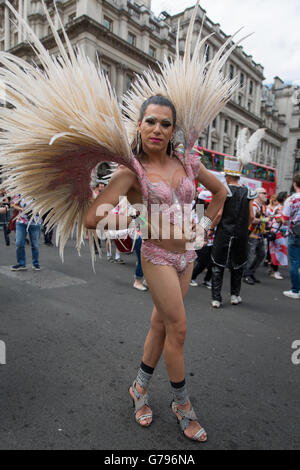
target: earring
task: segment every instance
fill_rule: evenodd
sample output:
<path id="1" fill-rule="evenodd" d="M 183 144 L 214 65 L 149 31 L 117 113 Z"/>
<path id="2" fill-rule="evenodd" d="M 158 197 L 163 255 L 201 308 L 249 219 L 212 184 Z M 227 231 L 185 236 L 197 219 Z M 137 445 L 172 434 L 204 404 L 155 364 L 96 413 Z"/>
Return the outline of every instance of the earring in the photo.
<path id="1" fill-rule="evenodd" d="M 142 149 L 142 143 L 141 136 L 139 132 L 137 132 L 137 143 L 136 150 L 137 156 L 141 153 Z"/>
<path id="2" fill-rule="evenodd" d="M 173 137 L 169 142 L 167 150 L 167 152 L 170 156 L 170 158 L 172 158 L 174 149 L 174 144 Z"/>

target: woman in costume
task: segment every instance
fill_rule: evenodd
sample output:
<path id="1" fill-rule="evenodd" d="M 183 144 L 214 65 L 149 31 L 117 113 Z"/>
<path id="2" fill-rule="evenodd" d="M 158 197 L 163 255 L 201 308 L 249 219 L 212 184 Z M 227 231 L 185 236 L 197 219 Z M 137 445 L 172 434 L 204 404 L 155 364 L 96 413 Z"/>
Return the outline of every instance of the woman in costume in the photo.
<path id="1" fill-rule="evenodd" d="M 186 436 L 201 441 L 206 440 L 206 434 L 199 424 L 190 403 L 185 382 L 183 350 L 186 333 L 186 317 L 183 301 L 189 287 L 195 256 L 195 250 L 186 250 L 187 240 L 183 236 L 179 239 L 163 239 L 160 226 L 159 239 L 152 239 L 152 232 L 149 239 L 144 241 L 142 247 L 142 266 L 154 303 L 150 328 L 144 347 L 144 353 L 137 378 L 130 389 L 130 394 L 135 404 L 135 418 L 140 425 L 149 426 L 152 420 L 152 414 L 146 393 L 150 379 L 163 351 L 169 377 L 174 394 L 172 409 L 177 417 Z M 205 185 L 214 195 L 205 219 L 201 221 L 206 231 L 226 196 L 226 189 L 202 164 L 191 157 L 185 161 L 179 153 L 167 154 L 176 126 L 176 112 L 171 102 L 163 96 L 153 96 L 142 104 L 138 125 L 142 147 L 141 153 L 137 156 L 136 163 L 140 167 L 138 174 L 125 167 L 117 171 L 105 192 L 96 199 L 86 216 L 87 228 L 96 228 L 98 222 L 108 215 L 96 216 L 99 205 L 115 205 L 121 196 L 127 195 L 130 202 L 136 204 L 142 204 L 144 198 L 151 218 L 151 204 L 165 205 L 167 210 L 177 201 L 184 210 L 184 204 L 191 205 L 195 191 L 194 179 Z M 175 214 L 172 225 L 175 225 L 178 214 Z"/>
<path id="2" fill-rule="evenodd" d="M 184 235 L 188 232 L 182 226 L 184 204 L 190 205 L 194 196 L 193 180 L 196 178 L 214 194 L 206 217 L 201 220 L 198 228 L 199 240 L 210 225 L 226 196 L 226 190 L 190 152 L 197 138 L 225 105 L 238 87 L 237 79 L 225 78 L 221 71 L 235 45 L 230 37 L 210 62 L 206 61 L 205 48 L 206 38 L 198 38 L 192 55 L 191 48 L 193 27 L 198 8 L 198 1 L 187 34 L 184 56 L 180 56 L 178 39 L 176 59 L 172 62 L 166 60 L 160 67 L 160 74 L 149 71 L 138 77 L 131 91 L 124 97 L 126 118 L 122 113 L 114 92 L 105 75 L 85 55 L 79 48 L 75 53 L 61 23 L 66 48 L 62 42 L 45 7 L 45 12 L 57 44 L 60 56 L 51 56 L 23 19 L 10 7 L 27 33 L 39 61 L 39 67 L 7 53 L 0 54 L 3 67 L 0 72 L 0 77 L 7 86 L 7 100 L 13 107 L 1 110 L 0 123 L 5 132 L 1 135 L 1 158 L 7 187 L 34 198 L 31 208 L 33 214 L 50 212 L 46 218 L 49 228 L 56 226 L 56 242 L 59 246 L 61 257 L 68 238 L 76 229 L 78 251 L 86 231 L 85 224 L 89 228 L 90 248 L 94 258 L 95 225 L 105 219 L 106 211 L 97 215 L 97 209 L 103 209 L 103 204 L 116 205 L 120 196 L 126 195 L 132 204 L 144 202 L 148 212 L 151 204 L 164 202 L 164 209 L 158 213 L 159 224 L 155 227 L 150 217 L 150 239 L 143 241 L 142 254 L 143 269 L 155 304 L 144 350 L 143 363 L 129 392 L 135 404 L 135 417 L 141 426 L 148 426 L 153 419 L 146 392 L 149 380 L 163 350 L 167 368 L 174 392 L 172 408 L 185 435 L 197 441 L 205 441 L 207 437 L 191 406 L 184 379 L 183 348 L 186 324 L 183 300 L 189 286 L 195 255 L 191 245 L 187 251 L 186 242 L 194 238 Z M 92 169 L 101 161 L 113 161 L 123 166 L 114 176 L 105 191 L 91 204 L 90 176 Z M 162 240 L 161 222 L 166 217 L 170 219 L 171 236 Z M 181 231 L 180 239 L 174 235 L 178 225 Z"/>

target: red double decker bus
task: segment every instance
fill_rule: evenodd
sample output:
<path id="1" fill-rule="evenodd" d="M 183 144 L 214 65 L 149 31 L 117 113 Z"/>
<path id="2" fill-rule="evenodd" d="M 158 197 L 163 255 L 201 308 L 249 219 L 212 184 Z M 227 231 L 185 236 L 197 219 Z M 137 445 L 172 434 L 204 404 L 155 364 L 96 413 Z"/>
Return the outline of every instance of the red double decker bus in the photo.
<path id="1" fill-rule="evenodd" d="M 276 194 L 277 181 L 276 174 L 276 170 L 277 169 L 253 162 L 252 162 L 244 166 L 241 178 L 241 184 L 252 189 L 262 187 L 266 189 L 269 198 L 274 194 Z M 223 179 L 222 173 L 224 170 L 224 160 L 227 155 L 219 152 L 201 147 L 194 147 L 195 151 L 198 150 L 202 157 L 201 161 L 207 169 L 214 173 L 221 179 Z"/>

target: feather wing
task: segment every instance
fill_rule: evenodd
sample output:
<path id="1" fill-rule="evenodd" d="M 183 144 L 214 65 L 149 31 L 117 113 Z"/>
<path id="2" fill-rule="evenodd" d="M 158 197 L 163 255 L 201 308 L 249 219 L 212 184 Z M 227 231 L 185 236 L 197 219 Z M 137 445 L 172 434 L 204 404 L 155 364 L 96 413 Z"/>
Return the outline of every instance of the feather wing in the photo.
<path id="1" fill-rule="evenodd" d="M 10 4 L 8 4 L 22 27 L 26 28 L 32 45 L 39 61 L 39 66 L 27 62 L 9 53 L 0 53 L 0 60 L 3 66 L 0 71 L 0 78 L 6 86 L 6 98 L 10 108 L 1 108 L 0 119 L 0 126 L 4 131 L 0 136 L 1 146 L 0 162 L 4 167 L 7 188 L 12 191 L 34 199 L 31 208 L 33 212 L 43 214 L 50 210 L 49 219 L 50 226 L 57 225 L 57 242 L 60 246 L 61 256 L 68 237 L 77 231 L 77 247 L 79 251 L 84 233 L 83 218 L 91 200 L 90 181 L 91 170 L 101 161 L 110 161 L 130 165 L 131 149 L 127 138 L 126 131 L 116 96 L 104 74 L 85 55 L 81 49 L 74 51 L 63 28 L 66 46 L 64 46 L 54 26 L 43 1 L 47 17 L 59 50 L 60 57 L 51 56 L 27 24 L 18 14 Z"/>

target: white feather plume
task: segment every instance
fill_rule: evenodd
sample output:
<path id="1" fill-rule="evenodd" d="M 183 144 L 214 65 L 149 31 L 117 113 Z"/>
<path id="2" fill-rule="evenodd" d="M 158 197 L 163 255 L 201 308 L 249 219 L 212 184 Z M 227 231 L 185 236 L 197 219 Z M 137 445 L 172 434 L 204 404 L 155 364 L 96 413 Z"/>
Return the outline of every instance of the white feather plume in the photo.
<path id="1" fill-rule="evenodd" d="M 265 134 L 265 129 L 259 129 L 255 132 L 249 137 L 249 132 L 248 128 L 243 128 L 239 133 L 237 140 L 237 156 L 243 165 L 245 165 L 252 161 L 253 155 L 256 151 L 260 142 Z"/>

